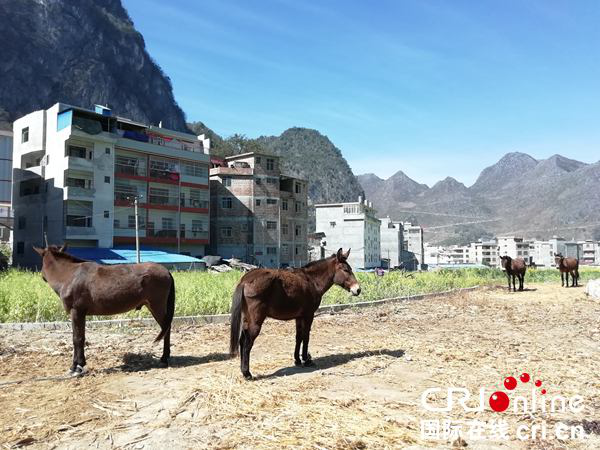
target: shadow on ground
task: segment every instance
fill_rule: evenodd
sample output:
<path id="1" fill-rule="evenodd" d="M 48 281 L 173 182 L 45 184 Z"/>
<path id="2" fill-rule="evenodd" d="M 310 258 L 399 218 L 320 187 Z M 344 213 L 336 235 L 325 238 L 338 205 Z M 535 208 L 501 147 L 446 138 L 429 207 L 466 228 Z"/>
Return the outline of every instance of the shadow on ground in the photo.
<path id="1" fill-rule="evenodd" d="M 383 350 L 370 350 L 352 353 L 347 353 L 337 354 L 315 358 L 313 360 L 315 366 L 307 367 L 301 367 L 293 366 L 282 368 L 270 374 L 255 376 L 255 380 L 267 379 L 298 374 L 312 372 L 318 370 L 323 370 L 343 365 L 351 361 L 367 357 L 384 355 L 396 358 L 400 358 L 405 354 L 404 350 L 393 350 L 385 349 Z"/>
<path id="2" fill-rule="evenodd" d="M 159 358 L 149 353 L 135 354 L 137 353 L 126 353 L 123 357 L 123 364 L 115 367 L 105 369 L 102 371 L 106 373 L 123 372 L 142 372 L 162 367 Z M 199 365 L 216 362 L 224 361 L 230 359 L 229 355 L 225 353 L 212 353 L 201 357 L 191 356 L 172 356 L 169 362 L 169 366 L 173 368 L 179 368 Z"/>

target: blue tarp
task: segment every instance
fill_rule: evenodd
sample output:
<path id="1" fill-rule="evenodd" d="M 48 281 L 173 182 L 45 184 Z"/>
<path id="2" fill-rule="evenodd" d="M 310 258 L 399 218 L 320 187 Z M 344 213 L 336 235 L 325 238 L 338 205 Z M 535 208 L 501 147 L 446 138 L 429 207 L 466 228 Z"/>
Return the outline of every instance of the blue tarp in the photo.
<path id="1" fill-rule="evenodd" d="M 136 250 L 127 248 L 116 248 L 112 249 L 106 248 L 82 248 L 72 247 L 67 249 L 67 252 L 79 258 L 104 264 L 127 264 L 136 262 Z M 200 259 L 190 256 L 167 252 L 155 249 L 142 249 L 140 253 L 141 262 L 153 262 L 163 264 L 182 264 L 199 263 Z"/>

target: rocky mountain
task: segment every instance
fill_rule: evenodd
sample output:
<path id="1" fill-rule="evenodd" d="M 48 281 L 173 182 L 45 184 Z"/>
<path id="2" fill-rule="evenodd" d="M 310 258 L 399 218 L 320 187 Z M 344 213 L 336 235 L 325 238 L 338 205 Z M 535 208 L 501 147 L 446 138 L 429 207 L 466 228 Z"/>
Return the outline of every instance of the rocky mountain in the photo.
<path id="1" fill-rule="evenodd" d="M 417 220 L 426 230 L 426 241 L 449 244 L 470 242 L 479 238 L 502 234 L 516 234 L 534 238 L 546 238 L 556 234 L 569 238 L 591 238 L 600 239 L 600 163 L 588 164 L 556 155 L 539 161 L 524 153 L 508 153 L 495 164 L 483 170 L 475 183 L 470 188 L 450 177 L 437 183 L 431 188 L 416 182 L 400 172 L 385 181 L 372 174 L 358 176 L 368 198 L 372 200 L 380 215 L 402 220 Z M 414 186 L 424 186 L 418 189 Z"/>
<path id="2" fill-rule="evenodd" d="M 0 28 L 2 32 L 2 63 L 0 67 L 0 126 L 10 129 L 13 120 L 37 109 L 46 108 L 59 101 L 85 107 L 97 104 L 109 105 L 117 114 L 146 123 L 157 124 L 162 120 L 163 126 L 178 130 L 186 130 L 185 116 L 174 99 L 170 80 L 147 53 L 142 35 L 135 30 L 133 22 L 119 0 L 1 0 L 0 5 Z"/>

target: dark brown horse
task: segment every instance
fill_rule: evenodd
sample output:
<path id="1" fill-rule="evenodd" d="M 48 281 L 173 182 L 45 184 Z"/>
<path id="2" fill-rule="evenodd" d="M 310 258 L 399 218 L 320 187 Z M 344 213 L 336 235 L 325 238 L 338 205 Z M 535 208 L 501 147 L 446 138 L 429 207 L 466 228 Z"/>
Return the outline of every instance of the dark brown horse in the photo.
<path id="1" fill-rule="evenodd" d="M 347 261 L 350 250 L 344 254 L 341 247 L 337 253 L 327 258 L 310 263 L 300 269 L 286 270 L 264 269 L 255 269 L 244 275 L 238 284 L 233 296 L 231 311 L 230 353 L 233 358 L 238 352 L 238 347 L 241 354 L 241 372 L 246 379 L 252 378 L 249 368 L 250 351 L 266 317 L 282 320 L 296 319 L 296 343 L 294 353 L 295 365 L 310 366 L 314 364 L 308 351 L 310 332 L 315 312 L 319 306 L 323 295 L 335 284 L 349 291 L 355 296 L 360 294 L 361 289 Z M 302 362 L 299 354 L 302 343 Z"/>
<path id="2" fill-rule="evenodd" d="M 501 259 L 501 264 L 502 268 L 506 273 L 508 281 L 508 288 L 510 292 L 511 286 L 511 277 L 512 279 L 512 284 L 513 292 L 517 291 L 515 282 L 517 278 L 519 281 L 519 291 L 523 291 L 524 285 L 524 278 L 526 271 L 526 265 L 525 261 L 521 258 L 512 259 L 510 256 L 505 255 L 500 257 Z"/>
<path id="3" fill-rule="evenodd" d="M 33 247 L 42 258 L 42 276 L 62 300 L 65 310 L 70 316 L 72 323 L 74 352 L 72 365 L 70 371 L 72 375 L 83 374 L 86 363 L 84 352 L 86 315 L 107 315 L 120 314 L 146 305 L 161 327 L 161 331 L 154 342 L 164 339 L 164 346 L 160 364 L 167 366 L 170 355 L 170 333 L 175 304 L 175 292 L 174 281 L 168 269 L 154 263 L 128 264 L 112 266 L 105 266 L 92 262 L 81 260 L 65 252 L 65 247 L 49 246 L 45 249 Z"/>
<path id="4" fill-rule="evenodd" d="M 561 286 L 565 286 L 565 275 L 566 277 L 566 287 L 569 287 L 569 274 L 571 274 L 572 282 L 572 287 L 578 286 L 579 273 L 578 270 L 579 262 L 577 258 L 565 257 L 559 253 L 555 255 L 555 263 L 561 274 Z"/>

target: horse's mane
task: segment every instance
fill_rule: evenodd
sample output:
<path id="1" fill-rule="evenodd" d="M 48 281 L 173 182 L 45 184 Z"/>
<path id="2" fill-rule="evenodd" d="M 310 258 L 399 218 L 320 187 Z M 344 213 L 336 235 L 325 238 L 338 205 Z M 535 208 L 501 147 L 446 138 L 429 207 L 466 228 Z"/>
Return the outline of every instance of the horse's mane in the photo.
<path id="1" fill-rule="evenodd" d="M 65 260 L 75 263 L 77 263 L 90 262 L 83 259 L 74 256 L 63 251 L 61 252 L 57 246 L 52 245 L 48 247 L 48 251 L 50 251 L 54 257 Z"/>

